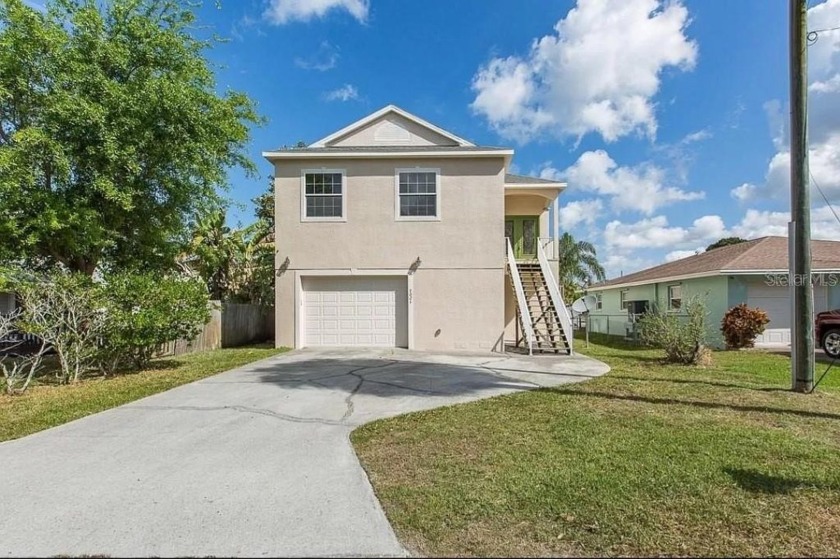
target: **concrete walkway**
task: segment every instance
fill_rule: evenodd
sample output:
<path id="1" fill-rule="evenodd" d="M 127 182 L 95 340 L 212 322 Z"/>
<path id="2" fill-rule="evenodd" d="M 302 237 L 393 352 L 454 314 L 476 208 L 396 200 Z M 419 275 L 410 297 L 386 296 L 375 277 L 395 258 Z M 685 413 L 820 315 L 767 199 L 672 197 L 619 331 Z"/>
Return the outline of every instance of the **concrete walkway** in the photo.
<path id="1" fill-rule="evenodd" d="M 0 444 L 0 556 L 92 555 L 105 556 L 268 556 L 405 555 L 392 530 L 351 447 L 348 436 L 355 427 L 375 419 L 537 387 L 582 381 L 606 373 L 607 366 L 585 357 L 453 356 L 394 350 L 301 350 L 268 359 L 24 438 Z"/>

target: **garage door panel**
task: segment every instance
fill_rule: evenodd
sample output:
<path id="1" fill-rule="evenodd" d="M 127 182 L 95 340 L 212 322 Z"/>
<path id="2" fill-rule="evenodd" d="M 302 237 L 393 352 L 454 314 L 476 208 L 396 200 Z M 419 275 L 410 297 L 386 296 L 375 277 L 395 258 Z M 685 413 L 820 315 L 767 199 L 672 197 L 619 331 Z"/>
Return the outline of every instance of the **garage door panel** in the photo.
<path id="1" fill-rule="evenodd" d="M 756 345 L 770 344 L 777 345 L 790 344 L 791 308 L 789 294 L 789 288 L 784 286 L 769 286 L 761 283 L 748 285 L 748 291 L 747 306 L 758 308 L 766 312 L 770 321 L 766 326 L 764 333 L 756 337 Z"/>
<path id="2" fill-rule="evenodd" d="M 305 306 L 303 331 L 304 335 L 303 344 L 309 346 L 326 345 L 377 346 L 407 346 L 407 286 L 405 277 L 302 277 L 302 287 L 305 293 L 302 298 Z"/>

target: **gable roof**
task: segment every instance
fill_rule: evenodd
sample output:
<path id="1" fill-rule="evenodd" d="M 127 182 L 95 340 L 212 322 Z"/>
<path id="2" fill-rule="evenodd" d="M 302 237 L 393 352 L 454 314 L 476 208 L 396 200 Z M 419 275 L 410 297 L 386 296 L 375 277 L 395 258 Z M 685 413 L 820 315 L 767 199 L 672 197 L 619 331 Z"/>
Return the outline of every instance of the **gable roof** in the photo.
<path id="1" fill-rule="evenodd" d="M 788 238 L 768 236 L 732 245 L 725 246 L 593 285 L 588 289 L 595 290 L 622 286 L 639 285 L 686 278 L 727 274 L 762 273 L 788 273 Z M 840 271 L 840 241 L 813 240 L 811 244 L 812 260 L 812 270 L 817 271 Z"/>
<path id="2" fill-rule="evenodd" d="M 326 147 L 331 142 L 346 136 L 389 114 L 396 114 L 422 127 L 430 130 L 453 141 L 457 146 L 466 147 L 474 147 L 474 144 L 443 129 L 394 105 L 390 104 L 375 112 L 325 137 L 318 140 L 310 145 L 311 148 L 321 148 Z"/>

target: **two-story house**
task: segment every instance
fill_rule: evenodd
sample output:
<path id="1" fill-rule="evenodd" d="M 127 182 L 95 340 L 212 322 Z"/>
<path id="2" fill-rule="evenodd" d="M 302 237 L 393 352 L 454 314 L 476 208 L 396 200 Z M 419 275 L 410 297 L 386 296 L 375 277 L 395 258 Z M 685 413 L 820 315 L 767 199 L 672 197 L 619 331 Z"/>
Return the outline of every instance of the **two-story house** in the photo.
<path id="1" fill-rule="evenodd" d="M 571 353 L 571 324 L 548 262 L 553 248 L 549 226 L 549 210 L 566 184 L 507 173 L 514 150 L 476 145 L 407 112 L 390 105 L 303 148 L 285 148 L 263 154 L 275 167 L 276 271 L 276 345 L 296 348 L 314 346 L 381 346 L 428 350 L 503 351 L 506 344 L 518 342 L 528 349 Z"/>

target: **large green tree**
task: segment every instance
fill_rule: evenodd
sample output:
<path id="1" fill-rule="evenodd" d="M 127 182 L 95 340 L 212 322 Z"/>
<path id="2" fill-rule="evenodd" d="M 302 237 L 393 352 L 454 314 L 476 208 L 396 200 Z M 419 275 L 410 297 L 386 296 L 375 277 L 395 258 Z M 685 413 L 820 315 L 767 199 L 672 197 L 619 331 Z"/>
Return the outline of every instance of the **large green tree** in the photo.
<path id="1" fill-rule="evenodd" d="M 564 290 L 564 299 L 570 301 L 581 295 L 582 289 L 596 281 L 601 281 L 605 279 L 605 270 L 598 260 L 596 250 L 593 244 L 587 241 L 577 241 L 570 233 L 564 233 L 559 240 L 559 281 Z"/>
<path id="2" fill-rule="evenodd" d="M 250 126 L 261 121 L 247 95 L 234 91 L 218 94 L 213 69 L 205 56 L 216 40 L 199 37 L 192 4 L 173 0 L 49 0 L 46 13 L 41 13 L 16 0 L 0 0 L 0 257 L 18 256 L 42 263 L 57 263 L 91 275 L 98 265 L 147 268 L 170 265 L 188 236 L 188 225 L 198 211 L 219 207 L 229 167 L 240 166 L 253 173 L 254 167 L 245 152 Z"/>
<path id="3" fill-rule="evenodd" d="M 706 247 L 706 251 L 709 251 L 718 248 L 742 243 L 748 240 L 738 237 L 726 237 L 722 238 Z"/>

